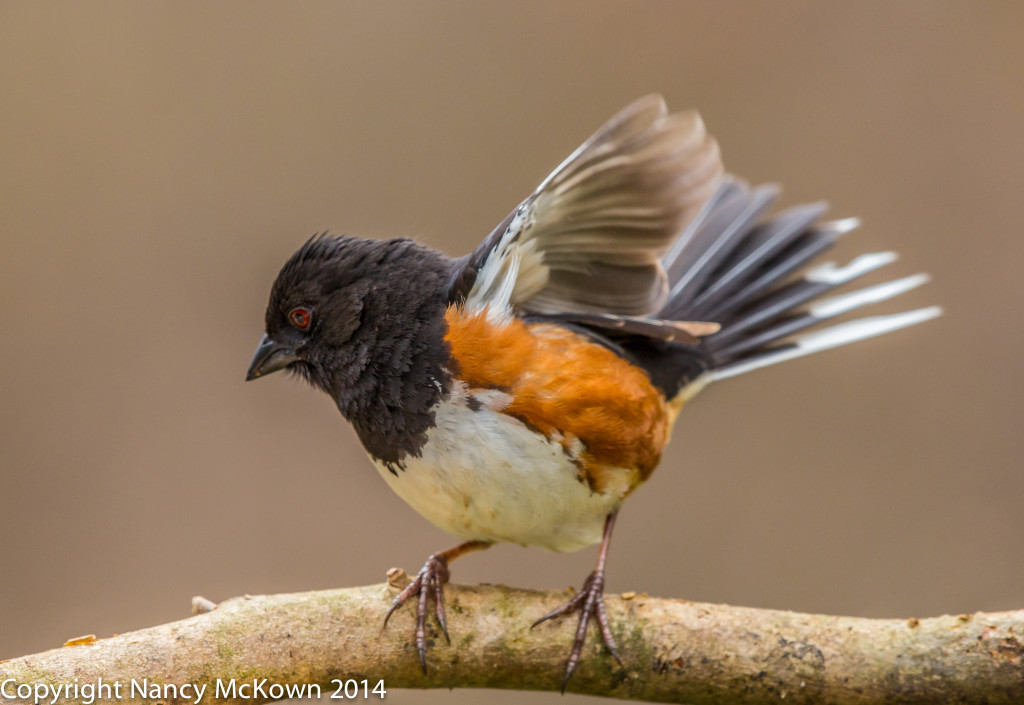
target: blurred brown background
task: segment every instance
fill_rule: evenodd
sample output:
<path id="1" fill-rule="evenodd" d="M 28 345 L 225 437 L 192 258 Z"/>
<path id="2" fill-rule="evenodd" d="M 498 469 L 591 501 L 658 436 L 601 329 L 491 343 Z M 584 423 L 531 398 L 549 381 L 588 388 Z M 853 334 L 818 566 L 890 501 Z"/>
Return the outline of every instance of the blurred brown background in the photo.
<path id="1" fill-rule="evenodd" d="M 376 583 L 392 564 L 416 569 L 427 554 L 453 543 L 388 492 L 329 399 L 281 376 L 245 386 L 241 380 L 259 334 L 269 285 L 286 256 L 320 229 L 374 236 L 412 235 L 451 253 L 466 252 L 581 140 L 622 105 L 646 92 L 662 91 L 673 108 L 698 107 L 722 146 L 728 169 L 751 180 L 785 183 L 785 204 L 828 197 L 835 217 L 859 214 L 865 224 L 834 253 L 843 262 L 863 251 L 894 248 L 904 256 L 886 275 L 931 271 L 934 283 L 870 313 L 941 303 L 948 315 L 918 328 L 745 376 L 710 390 L 683 414 L 659 473 L 624 508 L 610 558 L 609 588 L 716 602 L 881 617 L 1024 607 L 1021 326 L 1024 252 L 1020 213 L 1024 180 L 1024 5 L 1013 3 L 624 2 L 4 3 L 0 6 L 0 411 L 0 535 L 0 658 L 46 649 L 82 633 L 112 634 L 186 616 L 194 593 L 210 597 Z M 507 546 L 458 562 L 454 578 L 547 588 L 577 585 L 592 567 L 594 550 L 564 556 Z M 392 691 L 391 702 L 474 702 L 473 693 Z M 492 702 L 564 702 L 555 696 L 497 692 Z"/>

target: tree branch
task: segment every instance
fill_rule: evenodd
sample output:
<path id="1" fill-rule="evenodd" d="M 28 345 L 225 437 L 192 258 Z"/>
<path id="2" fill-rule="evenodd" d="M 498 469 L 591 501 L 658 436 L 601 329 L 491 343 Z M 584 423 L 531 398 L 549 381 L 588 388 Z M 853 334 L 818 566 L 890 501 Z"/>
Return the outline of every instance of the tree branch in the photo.
<path id="1" fill-rule="evenodd" d="M 274 700 L 272 686 L 320 684 L 324 696 L 335 691 L 332 679 L 368 679 L 370 689 L 381 679 L 386 688 L 486 688 L 558 690 L 576 619 L 530 628 L 531 621 L 566 599 L 564 592 L 537 592 L 490 585 L 446 587 L 451 647 L 434 631 L 427 676 L 421 672 L 411 641 L 414 606 L 405 607 L 382 634 L 381 621 L 398 585 L 408 577 L 392 570 L 390 584 L 317 592 L 234 598 L 210 612 L 164 625 L 0 663 L 0 680 L 9 696 L 19 685 L 43 688 L 102 683 L 121 685 L 117 704 L 196 702 L 196 688 L 207 685 L 201 703 L 253 703 Z M 908 620 L 843 618 L 632 596 L 606 596 L 607 610 L 626 667 L 618 667 L 591 633 L 579 671 L 569 684 L 569 691 L 627 699 L 683 703 L 777 703 L 780 698 L 799 703 L 1007 703 L 1024 701 L 1024 610 Z M 179 686 L 178 690 L 161 690 L 159 701 L 137 687 Z M 85 702 L 88 694 L 81 691 L 57 702 Z M 222 697 L 234 678 L 234 697 Z"/>

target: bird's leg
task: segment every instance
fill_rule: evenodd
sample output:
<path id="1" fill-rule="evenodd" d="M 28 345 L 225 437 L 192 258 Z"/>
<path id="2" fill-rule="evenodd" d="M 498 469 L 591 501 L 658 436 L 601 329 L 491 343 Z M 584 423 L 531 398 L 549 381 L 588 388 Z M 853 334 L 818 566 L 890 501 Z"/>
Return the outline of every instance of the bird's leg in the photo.
<path id="1" fill-rule="evenodd" d="M 429 556 L 415 579 L 394 598 L 393 602 L 384 619 L 384 628 L 394 612 L 403 605 L 414 595 L 418 594 L 418 600 L 415 641 L 423 671 L 426 673 L 426 623 L 431 601 L 433 602 L 435 615 L 447 642 L 451 643 L 447 630 L 444 602 L 443 584 L 449 580 L 449 563 L 462 555 L 491 547 L 491 542 L 475 540 Z"/>
<path id="2" fill-rule="evenodd" d="M 589 575 L 580 591 L 566 603 L 540 618 L 532 625 L 531 629 L 544 621 L 578 611 L 580 614 L 574 641 L 567 663 L 561 689 L 563 693 L 569 680 L 578 666 L 588 627 L 591 617 L 597 622 L 604 644 L 618 663 L 622 665 L 608 622 L 603 600 L 603 594 L 605 582 L 604 573 L 607 553 L 617 511 L 610 514 L 606 519 L 602 541 L 595 570 Z"/>

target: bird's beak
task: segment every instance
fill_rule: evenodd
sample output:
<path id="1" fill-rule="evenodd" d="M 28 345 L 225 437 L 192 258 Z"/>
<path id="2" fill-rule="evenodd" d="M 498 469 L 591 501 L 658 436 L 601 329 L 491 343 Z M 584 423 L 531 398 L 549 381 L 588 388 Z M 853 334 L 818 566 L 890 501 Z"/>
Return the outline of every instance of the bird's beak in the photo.
<path id="1" fill-rule="evenodd" d="M 292 347 L 275 342 L 270 336 L 265 334 L 261 339 L 250 364 L 246 376 L 246 382 L 283 369 L 292 363 L 299 359 Z"/>

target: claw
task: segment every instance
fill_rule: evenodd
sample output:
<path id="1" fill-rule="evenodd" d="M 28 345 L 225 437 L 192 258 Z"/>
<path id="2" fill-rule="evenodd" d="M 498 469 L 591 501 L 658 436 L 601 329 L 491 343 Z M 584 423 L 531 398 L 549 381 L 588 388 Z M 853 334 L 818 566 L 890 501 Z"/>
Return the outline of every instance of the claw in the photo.
<path id="1" fill-rule="evenodd" d="M 447 631 L 443 589 L 442 586 L 449 576 L 446 556 L 437 554 L 429 557 L 415 579 L 395 597 L 390 608 L 385 616 L 383 627 L 387 626 L 389 620 L 394 613 L 416 594 L 418 599 L 416 614 L 415 641 L 421 667 L 426 675 L 426 656 L 427 642 L 426 623 L 431 602 L 433 602 L 435 616 L 447 641 L 451 643 Z"/>
<path id="2" fill-rule="evenodd" d="M 585 598 L 584 592 L 579 592 L 566 603 L 551 611 L 534 622 L 529 628 L 532 629 L 545 621 L 576 611 L 580 606 Z"/>
<path id="3" fill-rule="evenodd" d="M 435 603 L 435 615 L 442 632 L 449 646 L 451 641 L 448 633 L 446 621 L 446 613 L 444 599 L 443 582 L 439 581 L 435 581 L 434 589 Z"/>
<path id="4" fill-rule="evenodd" d="M 573 644 L 569 654 L 562 683 L 562 693 L 579 665 L 588 627 L 592 619 L 597 623 L 603 642 L 617 662 L 623 664 L 610 628 L 603 600 L 604 577 L 596 571 L 589 575 L 581 590 L 568 601 L 537 620 L 531 627 L 532 628 L 547 620 L 574 612 L 580 612 Z"/>
<path id="5" fill-rule="evenodd" d="M 427 671 L 426 660 L 427 643 L 426 624 L 432 601 L 434 608 L 434 615 L 447 642 L 451 643 L 447 628 L 444 592 L 443 586 L 450 578 L 449 562 L 467 553 L 488 548 L 492 543 L 480 540 L 472 540 L 448 550 L 430 556 L 415 578 L 395 598 L 385 616 L 382 629 L 386 627 L 392 614 L 414 596 L 418 596 L 416 614 L 415 643 L 420 664 L 425 675 Z"/>
<path id="6" fill-rule="evenodd" d="M 567 685 L 572 675 L 572 671 L 567 670 L 562 681 L 560 689 L 561 694 L 564 695 L 566 690 Z"/>
<path id="7" fill-rule="evenodd" d="M 622 660 L 619 655 L 613 635 L 611 633 L 604 605 L 603 599 L 598 599 L 596 603 L 596 616 L 598 624 L 601 630 L 603 641 L 613 657 L 620 666 L 624 666 Z"/>
<path id="8" fill-rule="evenodd" d="M 418 584 L 415 579 L 395 597 L 391 606 L 385 616 L 382 628 L 386 627 L 391 617 L 409 598 L 414 592 L 418 592 Z"/>
<path id="9" fill-rule="evenodd" d="M 591 618 L 596 621 L 604 644 L 621 667 L 622 663 L 609 624 L 603 600 L 605 560 L 616 514 L 612 513 L 607 517 L 597 567 L 587 578 L 581 590 L 566 602 L 534 622 L 531 629 L 542 622 L 574 612 L 580 613 L 574 640 L 566 665 L 560 691 L 564 694 L 569 681 L 579 665 L 587 631 Z"/>

